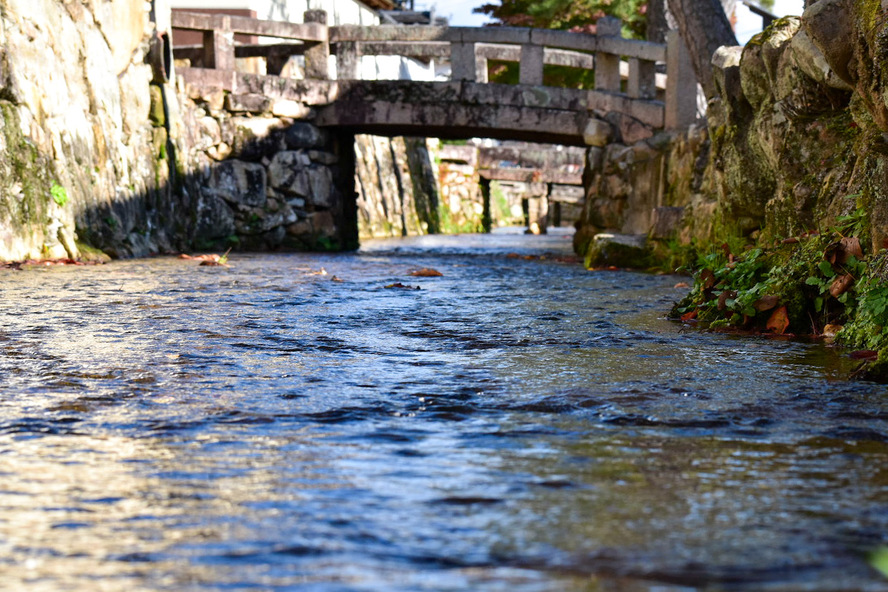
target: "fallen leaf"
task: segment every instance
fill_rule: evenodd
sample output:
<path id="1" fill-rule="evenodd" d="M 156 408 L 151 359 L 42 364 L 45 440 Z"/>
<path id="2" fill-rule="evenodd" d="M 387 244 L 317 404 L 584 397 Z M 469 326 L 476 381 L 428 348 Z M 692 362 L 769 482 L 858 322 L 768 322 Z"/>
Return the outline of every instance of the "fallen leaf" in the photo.
<path id="1" fill-rule="evenodd" d="M 704 290 L 708 290 L 715 286 L 716 278 L 713 271 L 709 269 L 705 269 L 700 272 L 700 281 L 702 285 Z"/>
<path id="2" fill-rule="evenodd" d="M 411 286 L 405 285 L 400 282 L 395 283 L 384 286 L 384 288 L 389 289 L 397 289 L 418 290 L 422 289 L 418 286 Z"/>
<path id="3" fill-rule="evenodd" d="M 829 291 L 832 297 L 837 297 L 848 291 L 853 285 L 855 280 L 851 274 L 845 274 L 836 277 L 831 284 Z"/>
<path id="4" fill-rule="evenodd" d="M 829 339 L 835 338 L 838 333 L 843 329 L 843 325 L 833 324 L 828 324 L 823 328 L 822 335 L 823 337 Z"/>
<path id="5" fill-rule="evenodd" d="M 718 310 L 723 311 L 727 306 L 727 300 L 736 298 L 738 292 L 725 290 L 720 295 L 718 299 Z"/>
<path id="6" fill-rule="evenodd" d="M 878 351 L 872 350 L 860 350 L 849 353 L 849 356 L 854 359 L 870 361 L 874 361 L 878 359 Z"/>
<path id="7" fill-rule="evenodd" d="M 695 310 L 688 312 L 684 314 L 680 317 L 681 321 L 686 322 L 690 321 L 697 318 L 698 314 L 698 310 L 696 308 Z"/>
<path id="8" fill-rule="evenodd" d="M 336 282 L 342 282 L 346 281 L 342 279 L 334 275 L 334 276 L 331 277 L 331 281 Z"/>
<path id="9" fill-rule="evenodd" d="M 780 244 L 794 244 L 799 242 L 799 239 L 794 237 L 790 237 L 790 238 L 783 239 Z"/>
<path id="10" fill-rule="evenodd" d="M 767 295 L 760 298 L 753 303 L 753 308 L 759 312 L 763 312 L 772 309 L 776 307 L 779 301 L 779 297 L 775 295 Z"/>
<path id="11" fill-rule="evenodd" d="M 773 311 L 767 322 L 766 328 L 781 336 L 789 326 L 789 321 L 786 306 L 781 306 Z"/>
<path id="12" fill-rule="evenodd" d="M 409 276 L 410 275 L 416 277 L 441 277 L 444 275 L 442 273 L 434 269 L 430 268 L 423 268 L 410 272 Z"/>
<path id="13" fill-rule="evenodd" d="M 200 266 L 217 266 L 230 267 L 227 263 L 222 262 L 218 260 L 209 259 L 201 260 Z"/>
<path id="14" fill-rule="evenodd" d="M 676 289 L 683 288 L 688 288 L 690 287 L 688 283 L 684 282 L 679 282 L 674 285 L 675 290 Z"/>
<path id="15" fill-rule="evenodd" d="M 838 263 L 842 264 L 846 263 L 849 257 L 852 256 L 858 259 L 863 258 L 863 253 L 859 238 L 857 237 L 845 237 L 840 240 L 841 250 L 841 256 L 838 261 Z"/>
<path id="16" fill-rule="evenodd" d="M 324 276 L 328 275 L 327 270 L 323 267 L 316 271 L 312 271 L 309 275 L 315 275 Z"/>

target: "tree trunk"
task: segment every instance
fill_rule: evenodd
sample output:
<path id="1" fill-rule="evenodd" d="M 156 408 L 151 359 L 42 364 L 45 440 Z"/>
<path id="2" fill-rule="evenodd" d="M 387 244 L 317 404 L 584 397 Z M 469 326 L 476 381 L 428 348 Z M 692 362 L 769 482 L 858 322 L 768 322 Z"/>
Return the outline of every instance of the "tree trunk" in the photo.
<path id="1" fill-rule="evenodd" d="M 666 0 L 649 0 L 647 6 L 646 29 L 646 40 L 658 43 L 665 43 L 667 33 L 670 29 L 667 14 Z"/>
<path id="2" fill-rule="evenodd" d="M 719 0 L 667 0 L 670 10 L 677 23 L 682 38 L 687 46 L 698 81 L 702 86 L 707 98 L 713 97 L 716 93 L 713 81 L 711 59 L 715 51 L 721 46 L 726 45 L 733 46 L 738 44 L 728 19 Z"/>

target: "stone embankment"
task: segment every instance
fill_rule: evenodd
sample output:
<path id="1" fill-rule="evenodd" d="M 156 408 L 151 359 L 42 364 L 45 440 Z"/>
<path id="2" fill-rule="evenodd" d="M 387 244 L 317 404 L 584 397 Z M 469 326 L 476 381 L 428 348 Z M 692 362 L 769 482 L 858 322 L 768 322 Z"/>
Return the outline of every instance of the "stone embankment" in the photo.
<path id="1" fill-rule="evenodd" d="M 800 17 L 781 18 L 743 47 L 722 47 L 713 58 L 718 95 L 708 101 L 708 124 L 677 134 L 665 133 L 588 150 L 586 206 L 578 226 L 576 249 L 596 261 L 595 235 L 606 231 L 646 236 L 662 255 L 665 246 L 720 244 L 730 236 L 765 242 L 829 228 L 840 217 L 861 207 L 866 213 L 870 252 L 883 248 L 888 237 L 888 141 L 888 53 L 888 11 L 877 1 L 817 0 Z"/>

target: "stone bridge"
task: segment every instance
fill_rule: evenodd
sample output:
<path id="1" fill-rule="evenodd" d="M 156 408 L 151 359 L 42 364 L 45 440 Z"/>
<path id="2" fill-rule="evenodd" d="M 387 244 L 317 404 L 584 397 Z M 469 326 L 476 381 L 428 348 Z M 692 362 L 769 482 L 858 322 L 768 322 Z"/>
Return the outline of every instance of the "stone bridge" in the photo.
<path id="1" fill-rule="evenodd" d="M 666 45 L 621 38 L 619 19 L 600 19 L 597 35 L 525 28 L 405 26 L 327 26 L 324 11 L 308 11 L 303 25 L 242 17 L 173 12 L 172 28 L 202 33 L 202 45 L 176 50 L 177 57 L 189 57 L 193 66 L 176 70 L 188 84 L 217 87 L 231 94 L 231 101 L 292 102 L 314 111 L 315 125 L 377 135 L 453 138 L 479 137 L 581 146 L 607 144 L 612 138 L 612 125 L 603 119 L 614 112 L 629 117 L 627 125 L 640 125 L 652 129 L 678 129 L 692 122 L 696 115 L 696 82 L 681 40 L 674 32 Z M 398 80 L 358 80 L 361 56 L 393 55 L 451 62 L 451 80 L 430 82 Z M 545 86 L 543 72 L 547 64 L 594 71 L 595 89 L 580 89 Z M 488 62 L 519 62 L 519 85 L 488 83 Z M 279 76 L 290 55 L 304 55 L 304 78 L 298 79 Z M 237 58 L 254 57 L 265 60 L 265 74 L 236 71 Z M 657 64 L 665 64 L 666 75 L 657 74 Z M 331 55 L 335 56 L 335 72 L 331 72 Z"/>

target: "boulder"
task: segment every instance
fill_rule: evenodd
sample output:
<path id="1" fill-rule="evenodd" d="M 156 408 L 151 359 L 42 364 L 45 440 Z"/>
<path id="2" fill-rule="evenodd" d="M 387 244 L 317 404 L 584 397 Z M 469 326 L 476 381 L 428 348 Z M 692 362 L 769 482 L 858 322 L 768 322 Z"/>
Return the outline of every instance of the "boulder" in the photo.
<path id="1" fill-rule="evenodd" d="M 594 236 L 587 249 L 585 260 L 585 264 L 587 268 L 610 266 L 633 268 L 641 268 L 648 267 L 650 262 L 650 250 L 647 244 L 647 238 L 643 235 L 634 235 L 602 233 Z"/>
<path id="2" fill-rule="evenodd" d="M 231 204 L 240 204 L 248 206 L 264 206 L 266 199 L 266 173 L 263 165 L 235 160 L 228 160 L 218 164 L 212 170 L 208 187 L 215 195 L 224 199 Z"/>
<path id="3" fill-rule="evenodd" d="M 841 80 L 850 85 L 854 85 L 856 81 L 853 73 L 855 68 L 852 64 L 854 57 L 854 37 L 852 33 L 852 20 L 850 11 L 849 0 L 820 0 L 806 8 L 802 16 L 802 21 L 804 29 L 814 44 L 820 51 L 832 70 Z"/>

